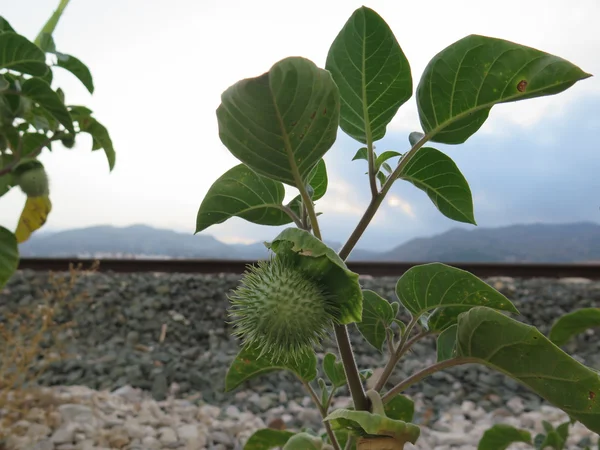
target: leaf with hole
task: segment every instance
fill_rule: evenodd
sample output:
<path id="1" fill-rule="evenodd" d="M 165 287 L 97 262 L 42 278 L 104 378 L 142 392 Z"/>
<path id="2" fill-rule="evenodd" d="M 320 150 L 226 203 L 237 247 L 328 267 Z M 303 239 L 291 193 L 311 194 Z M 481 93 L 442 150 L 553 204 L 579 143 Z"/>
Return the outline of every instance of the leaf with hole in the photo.
<path id="1" fill-rule="evenodd" d="M 22 84 L 21 94 L 34 102 L 50 114 L 64 126 L 68 130 L 74 134 L 73 122 L 68 110 L 56 92 L 52 89 L 48 83 L 38 78 L 30 78 Z"/>
<path id="2" fill-rule="evenodd" d="M 7 69 L 35 76 L 43 76 L 49 69 L 46 63 L 46 57 L 43 51 L 37 46 L 21 35 L 8 31 L 0 33 L 0 69 Z"/>
<path id="3" fill-rule="evenodd" d="M 396 294 L 404 307 L 414 316 L 421 316 L 431 311 L 441 308 L 461 306 L 485 306 L 496 309 L 517 313 L 519 312 L 512 303 L 502 294 L 469 272 L 440 263 L 430 263 L 415 266 L 404 273 L 397 283 L 396 288 Z"/>
<path id="4" fill-rule="evenodd" d="M 565 344 L 574 336 L 590 328 L 596 327 L 600 327 L 600 308 L 584 308 L 568 313 L 559 318 L 553 325 L 549 334 L 549 339 L 556 345 L 561 346 Z"/>
<path id="5" fill-rule="evenodd" d="M 530 433 L 526 430 L 519 429 L 507 424 L 497 424 L 485 431 L 482 438 L 479 442 L 478 446 L 478 450 L 506 450 L 511 444 L 518 443 L 524 443 L 531 444 L 532 442 Z"/>
<path id="6" fill-rule="evenodd" d="M 564 91 L 579 81 L 592 76 L 568 61 L 536 49 L 505 40 L 478 35 L 469 35 L 450 45 L 435 56 L 426 67 L 417 88 L 417 105 L 422 128 L 432 141 L 450 144 L 463 143 L 481 127 L 487 118 L 492 107 L 498 104 L 557 94 Z"/>
<path id="7" fill-rule="evenodd" d="M 468 183 L 452 159 L 438 150 L 430 147 L 425 147 L 418 150 L 403 169 L 399 177 L 409 182 L 426 193 L 439 211 L 448 218 L 461 222 L 477 225 L 474 218 L 472 195 Z"/>
<path id="8" fill-rule="evenodd" d="M 467 357 L 509 376 L 523 384 L 550 403 L 566 412 L 570 417 L 579 421 L 593 432 L 600 433 L 600 403 L 598 399 L 600 392 L 600 374 L 577 361 L 555 345 L 534 327 L 520 322 L 492 309 L 483 307 L 475 307 L 459 316 L 456 348 L 458 357 Z"/>
<path id="9" fill-rule="evenodd" d="M 374 347 L 381 352 L 386 338 L 386 330 L 391 324 L 394 318 L 394 311 L 390 302 L 380 296 L 376 292 L 369 290 L 363 290 L 363 308 L 362 321 L 357 324 L 358 329 L 364 338 Z"/>
<path id="10" fill-rule="evenodd" d="M 346 377 L 343 364 L 342 362 L 338 362 L 335 355 L 331 353 L 327 353 L 324 357 L 323 362 L 323 369 L 327 377 L 335 388 L 342 387 L 346 382 Z"/>
<path id="11" fill-rule="evenodd" d="M 290 57 L 277 62 L 268 72 L 258 77 L 241 80 L 226 90 L 221 97 L 221 103 L 217 110 L 219 133 L 220 139 L 233 155 L 259 174 L 295 187 L 301 187 L 314 167 L 335 142 L 339 117 L 339 95 L 338 90 L 329 72 L 319 68 L 310 60 L 299 57 Z"/>
<path id="12" fill-rule="evenodd" d="M 222 223 L 235 216 L 256 224 L 276 226 L 289 224 L 292 220 L 284 210 L 283 203 L 285 192 L 283 184 L 257 174 L 243 164 L 239 164 L 228 171 L 215 181 L 206 194 L 200 206 L 197 216 L 196 233 L 200 232 L 213 225 Z"/>
<path id="13" fill-rule="evenodd" d="M 231 391 L 243 383 L 248 380 L 276 370 L 287 370 L 293 373 L 301 380 L 307 382 L 314 380 L 317 376 L 317 362 L 315 354 L 304 354 L 302 360 L 296 362 L 292 359 L 287 363 L 274 365 L 268 358 L 258 358 L 260 352 L 249 348 L 243 348 L 238 354 L 227 372 L 225 380 L 225 391 Z"/>
<path id="14" fill-rule="evenodd" d="M 336 84 L 339 88 L 341 101 L 340 126 L 348 135 L 361 142 L 366 144 L 368 140 L 376 141 L 384 137 L 387 126 L 398 110 L 412 95 L 412 77 L 409 63 L 388 24 L 373 10 L 363 6 L 353 13 L 335 39 L 329 50 L 325 68 L 330 71 Z"/>
<path id="15" fill-rule="evenodd" d="M 439 362 L 451 359 L 456 356 L 456 347 L 457 329 L 457 325 L 452 325 L 439 334 L 437 341 L 437 362 Z"/>
<path id="16" fill-rule="evenodd" d="M 17 240 L 14 234 L 4 227 L 0 226 L 0 288 L 4 287 L 4 286 L 18 267 L 19 257 L 18 245 Z"/>
<path id="17" fill-rule="evenodd" d="M 244 447 L 244 450 L 268 450 L 283 447 L 295 433 L 290 431 L 266 428 L 257 430 L 247 441 Z"/>

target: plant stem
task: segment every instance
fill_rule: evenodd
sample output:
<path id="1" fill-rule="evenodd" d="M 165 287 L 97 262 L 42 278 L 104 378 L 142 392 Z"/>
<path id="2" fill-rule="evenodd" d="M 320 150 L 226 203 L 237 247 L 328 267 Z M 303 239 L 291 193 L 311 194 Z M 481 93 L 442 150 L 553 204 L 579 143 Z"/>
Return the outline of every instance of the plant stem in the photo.
<path id="1" fill-rule="evenodd" d="M 302 379 L 302 382 L 318 409 L 323 419 L 328 416 L 328 409 L 323 405 L 321 403 L 316 393 L 310 384 Z M 323 421 L 325 427 L 330 440 L 335 450 L 341 450 L 334 433 L 330 426 L 329 422 Z M 330 395 L 331 400 L 332 395 Z"/>
<path id="2" fill-rule="evenodd" d="M 420 381 L 426 377 L 436 372 L 459 365 L 479 362 L 476 358 L 466 357 L 459 357 L 436 363 L 412 375 L 401 382 L 388 391 L 382 398 L 384 404 L 390 401 L 394 397 L 412 385 Z"/>
<path id="3" fill-rule="evenodd" d="M 304 228 L 304 224 L 303 224 L 301 219 L 289 206 L 285 205 L 281 205 L 280 208 L 283 211 L 292 219 L 297 227 L 302 229 Z"/>
<path id="4" fill-rule="evenodd" d="M 396 167 L 378 194 L 372 198 L 370 203 L 364 213 L 357 226 L 346 243 L 339 252 L 339 256 L 344 260 L 347 258 L 375 215 L 390 188 L 419 149 L 429 140 L 429 136 L 425 135 L 422 139 L 417 142 L 401 159 Z"/>
<path id="5" fill-rule="evenodd" d="M 18 156 L 13 162 L 2 168 L 0 168 L 0 176 L 6 175 L 10 172 L 20 163 L 22 158 L 20 156 L 23 139 L 22 141 L 22 137 L 19 143 L 19 148 L 17 152 Z M 55 134 L 51 137 L 46 140 L 39 148 L 32 152 L 27 155 L 28 158 L 34 158 L 38 156 L 46 146 L 52 142 L 52 141 L 60 139 L 62 136 L 61 132 Z"/>
<path id="6" fill-rule="evenodd" d="M 379 392 L 384 386 L 387 381 L 391 375 L 401 356 L 405 353 L 404 349 L 405 349 L 409 337 L 412 331 L 418 320 L 418 316 L 411 319 L 411 320 L 402 336 L 399 344 L 395 351 L 391 354 L 389 359 L 385 366 L 383 371 L 374 388 L 375 391 Z M 413 343 L 411 340 L 411 345 Z"/>
<path id="7" fill-rule="evenodd" d="M 334 329 L 337 343 L 348 383 L 349 390 L 353 400 L 355 410 L 361 410 L 368 411 L 370 405 L 365 393 L 353 352 L 347 328 L 345 325 L 335 325 Z"/>
<path id="8" fill-rule="evenodd" d="M 372 197 L 373 199 L 378 195 L 378 190 L 376 180 L 375 166 L 374 157 L 373 143 L 370 134 L 370 127 L 369 127 L 367 139 L 368 170 L 368 174 L 371 191 Z"/>
<path id="9" fill-rule="evenodd" d="M 41 42 L 42 35 L 45 33 L 52 35 L 57 25 L 59 20 L 68 4 L 69 4 L 70 0 L 61 0 L 57 8 L 50 17 L 47 21 L 44 26 L 39 33 L 34 42 L 38 46 L 40 46 Z"/>

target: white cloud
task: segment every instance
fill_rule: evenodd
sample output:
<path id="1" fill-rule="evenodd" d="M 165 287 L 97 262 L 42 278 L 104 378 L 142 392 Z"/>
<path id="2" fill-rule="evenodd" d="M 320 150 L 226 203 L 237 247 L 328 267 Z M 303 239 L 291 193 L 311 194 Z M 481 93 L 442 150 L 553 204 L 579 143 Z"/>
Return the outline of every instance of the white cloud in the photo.
<path id="1" fill-rule="evenodd" d="M 215 112 L 222 92 L 239 79 L 263 74 L 275 61 L 290 55 L 304 55 L 323 67 L 329 45 L 351 14 L 363 1 L 338 1 L 306 0 L 301 5 L 266 0 L 251 2 L 236 0 L 179 0 L 175 2 L 120 0 L 97 2 L 75 0 L 70 3 L 55 35 L 58 50 L 80 57 L 92 70 L 97 91 L 91 97 L 69 73 L 56 74 L 57 84 L 64 88 L 69 103 L 89 105 L 111 132 L 117 153 L 117 168 L 110 175 L 102 153 L 89 151 L 89 142 L 83 141 L 70 151 L 60 148 L 42 157 L 52 180 L 52 198 L 54 207 L 47 224 L 49 228 L 77 227 L 104 223 L 126 225 L 139 222 L 193 232 L 198 206 L 211 183 L 236 162 L 219 140 Z M 600 74 L 600 41 L 596 37 L 600 3 L 596 0 L 564 1 L 529 2 L 505 0 L 500 8 L 473 0 L 449 2 L 433 0 L 417 2 L 393 2 L 380 0 L 367 3 L 387 20 L 410 61 L 416 83 L 428 60 L 444 47 L 472 32 L 513 40 L 565 57 L 592 73 Z M 593 78 L 550 100 L 508 105 L 493 111 L 488 131 L 501 131 L 503 120 L 530 126 L 546 113 L 559 114 L 566 104 L 592 92 L 600 92 L 600 83 Z M 20 33 L 33 37 L 56 5 L 56 0 L 23 0 L 11 3 L 2 13 Z M 357 205 L 354 192 L 339 174 L 331 183 L 329 192 L 319 205 L 335 215 L 358 217 L 366 205 Z M 13 229 L 25 198 L 17 190 L 0 199 L 0 223 Z M 409 131 L 420 128 L 413 96 L 391 125 L 391 129 Z M 242 236 L 239 223 L 231 236 Z"/>
<path id="2" fill-rule="evenodd" d="M 400 209 L 404 214 L 413 219 L 417 218 L 416 217 L 415 213 L 411 204 L 400 197 L 394 194 L 389 194 L 386 198 L 387 205 L 388 205 L 394 208 Z"/>

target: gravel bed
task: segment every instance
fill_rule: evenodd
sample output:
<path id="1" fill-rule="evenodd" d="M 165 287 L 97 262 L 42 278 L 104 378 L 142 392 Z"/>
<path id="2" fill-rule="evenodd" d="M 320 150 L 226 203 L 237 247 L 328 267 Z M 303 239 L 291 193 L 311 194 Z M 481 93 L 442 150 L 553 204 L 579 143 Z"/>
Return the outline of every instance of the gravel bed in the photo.
<path id="1" fill-rule="evenodd" d="M 266 424 L 277 415 L 284 418 L 287 427 L 300 427 L 307 423 L 319 424 L 318 413 L 312 407 L 301 386 L 287 372 L 275 372 L 250 381 L 232 393 L 224 393 L 223 386 L 226 369 L 240 348 L 226 323 L 227 292 L 236 286 L 241 277 L 233 275 L 138 274 L 95 273 L 83 276 L 72 287 L 70 297 L 85 293 L 89 300 L 76 302 L 60 311 L 57 318 L 60 322 L 75 321 L 76 325 L 67 336 L 71 358 L 52 364 L 38 381 L 44 386 L 75 386 L 106 392 L 138 388 L 159 402 L 167 398 L 194 399 L 195 404 L 219 409 L 221 416 L 237 409 L 248 420 L 260 419 Z M 457 367 L 435 374 L 406 392 L 418 401 L 416 422 L 429 425 L 419 448 L 473 448 L 473 439 L 482 429 L 468 425 L 477 419 L 488 425 L 500 417 L 507 420 L 525 420 L 525 425 L 532 429 L 538 425 L 526 414 L 558 414 L 537 396 L 507 377 L 481 366 L 470 365 Z M 600 307 L 600 283 L 582 279 L 518 279 L 499 277 L 486 280 L 515 303 L 521 314 L 517 319 L 537 326 L 545 334 L 556 318 L 579 307 Z M 17 273 L 0 294 L 0 319 L 15 308 L 36 306 L 48 286 L 48 274 L 25 271 Z M 429 339 L 416 344 L 390 379 L 393 384 L 435 360 L 435 340 Z M 600 368 L 600 340 L 593 330 L 579 336 L 564 348 L 590 367 Z M 359 368 L 379 368 L 386 359 L 365 342 L 353 325 L 350 332 Z M 374 290 L 390 300 L 395 300 L 394 288 L 398 278 L 362 278 L 362 287 Z M 207 441 L 207 449 L 235 448 L 243 440 L 241 436 L 228 443 Z M 336 349 L 333 340 L 324 342 L 319 356 Z M 438 433 L 456 433 L 456 444 L 448 435 L 439 439 Z M 462 410 L 477 404 L 475 416 Z M 497 411 L 508 411 L 513 417 L 505 417 Z M 582 434 L 577 438 L 585 444 L 587 438 Z M 348 393 L 341 391 L 341 402 Z"/>

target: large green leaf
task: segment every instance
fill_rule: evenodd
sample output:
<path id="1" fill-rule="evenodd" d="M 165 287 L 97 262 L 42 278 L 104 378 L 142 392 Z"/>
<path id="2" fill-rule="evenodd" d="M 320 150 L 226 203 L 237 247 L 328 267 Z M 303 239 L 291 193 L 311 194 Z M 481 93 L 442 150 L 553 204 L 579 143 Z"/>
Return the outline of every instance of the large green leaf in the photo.
<path id="1" fill-rule="evenodd" d="M 415 317 L 423 315 L 438 308 L 485 306 L 496 309 L 517 313 L 518 311 L 512 303 L 502 294 L 469 272 L 440 263 L 430 263 L 413 267 L 404 273 L 397 283 L 396 288 L 396 293 L 399 299 L 406 309 Z M 427 326 L 427 316 L 423 316 L 423 325 Z M 459 308 L 457 312 L 465 311 Z"/>
<path id="2" fill-rule="evenodd" d="M 200 232 L 213 225 L 222 223 L 233 216 L 237 216 L 256 224 L 277 226 L 291 223 L 291 218 L 284 212 L 282 203 L 285 195 L 284 185 L 281 183 L 259 175 L 243 164 L 239 164 L 228 171 L 214 182 L 201 203 L 197 216 L 196 233 Z"/>
<path id="3" fill-rule="evenodd" d="M 32 78 L 23 83 L 21 94 L 26 97 L 32 100 L 58 120 L 64 127 L 72 133 L 74 133 L 73 122 L 68 110 L 56 92 L 52 89 L 48 83 L 38 78 Z"/>
<path id="4" fill-rule="evenodd" d="M 57 66 L 62 68 L 72 73 L 77 78 L 78 78 L 91 94 L 94 92 L 94 88 L 93 79 L 90 71 L 86 65 L 74 56 L 69 55 L 57 52 L 55 52 L 57 59 Z"/>
<path id="5" fill-rule="evenodd" d="M 325 161 L 322 158 L 317 164 L 309 176 L 309 183 L 313 190 L 313 195 L 312 200 L 316 201 L 322 198 L 325 194 L 327 190 L 328 184 L 328 179 Z"/>
<path id="6" fill-rule="evenodd" d="M 472 196 L 468 183 L 452 159 L 440 151 L 429 146 L 418 150 L 414 157 L 407 164 L 402 171 L 399 178 L 410 182 L 426 193 L 441 213 L 447 217 L 457 221 L 476 225 L 474 217 Z"/>
<path id="7" fill-rule="evenodd" d="M 226 90 L 221 97 L 221 103 L 217 110 L 219 133 L 221 140 L 231 153 L 257 173 L 293 186 L 303 185 L 312 169 L 335 142 L 339 117 L 339 95 L 338 90 L 328 71 L 319 68 L 310 60 L 299 57 L 290 57 L 277 62 L 268 72 L 258 77 L 241 80 Z"/>
<path id="8" fill-rule="evenodd" d="M 447 328 L 442 332 L 439 335 L 437 339 L 437 363 L 445 360 L 451 359 L 456 356 L 457 325 L 456 324 Z"/>
<path id="9" fill-rule="evenodd" d="M 13 32 L 14 34 L 15 31 L 10 24 L 4 17 L 0 16 L 0 33 L 11 32 Z"/>
<path id="10" fill-rule="evenodd" d="M 275 365 L 267 358 L 258 358 L 260 351 L 250 348 L 243 348 L 232 363 L 226 375 L 225 384 L 225 391 L 231 391 L 247 380 L 277 370 L 287 370 L 292 372 L 301 380 L 307 382 L 314 380 L 317 376 L 317 359 L 314 353 L 307 353 L 303 354 L 302 359 L 297 361 L 292 358 L 286 363 L 281 362 Z"/>
<path id="11" fill-rule="evenodd" d="M 7 173 L 7 174 L 0 176 L 0 197 L 7 193 L 15 184 L 15 182 L 12 172 Z M 0 154 L 0 169 L 4 168 L 8 165 L 13 163 L 13 155 L 4 155 Z"/>
<path id="12" fill-rule="evenodd" d="M 556 94 L 566 90 L 578 81 L 592 76 L 566 60 L 535 49 L 504 40 L 477 35 L 469 35 L 438 53 L 427 65 L 417 88 L 417 104 L 422 127 L 432 141 L 450 144 L 458 144 L 464 142 L 480 128 L 487 118 L 492 107 L 497 104 Z"/>
<path id="13" fill-rule="evenodd" d="M 85 132 L 91 135 L 93 139 L 93 143 L 92 150 L 103 149 L 105 153 L 109 166 L 109 170 L 112 171 L 116 162 L 116 155 L 111 138 L 108 131 L 105 126 L 89 115 L 85 116 L 77 109 L 78 115 L 76 119 L 82 132 Z M 73 113 L 73 108 L 70 109 Z"/>
<path id="14" fill-rule="evenodd" d="M 344 367 L 342 362 L 338 362 L 335 355 L 331 353 L 327 353 L 323 360 L 323 370 L 327 377 L 335 388 L 338 388 L 342 386 L 346 383 L 346 377 Z"/>
<path id="15" fill-rule="evenodd" d="M 333 42 L 327 56 L 326 69 L 330 71 L 339 89 L 341 101 L 340 124 L 343 131 L 360 142 L 375 141 L 384 137 L 387 126 L 398 110 L 412 95 L 412 79 L 409 63 L 388 24 L 373 10 L 363 6 L 353 13 Z"/>
<path id="16" fill-rule="evenodd" d="M 361 322 L 356 324 L 363 337 L 373 346 L 381 352 L 383 349 L 383 345 L 386 339 L 386 331 L 391 324 L 395 316 L 393 309 L 389 301 L 379 296 L 376 292 L 369 290 L 363 290 L 363 312 Z"/>
<path id="17" fill-rule="evenodd" d="M 534 327 L 519 322 L 497 311 L 483 307 L 475 307 L 460 316 L 458 321 L 457 344 L 457 356 L 470 357 L 521 382 L 547 401 L 566 412 L 572 418 L 578 420 L 592 431 L 600 433 L 600 374 L 585 366 L 564 352 L 550 341 Z"/>
<path id="18" fill-rule="evenodd" d="M 339 321 L 342 325 L 360 321 L 362 316 L 363 298 L 359 282 L 359 275 L 349 270 L 344 262 L 335 251 L 307 231 L 296 228 L 287 228 L 280 233 L 267 247 L 277 254 L 293 255 L 300 270 L 319 281 L 329 292 L 339 308 Z"/>
<path id="19" fill-rule="evenodd" d="M 4 286 L 12 275 L 17 269 L 18 266 L 19 256 L 17 240 L 14 234 L 4 227 L 0 226 L 0 289 Z"/>
<path id="20" fill-rule="evenodd" d="M 4 32 L 0 34 L 0 69 L 8 69 L 35 76 L 43 76 L 49 69 L 45 61 L 45 55 L 43 51 L 34 44 L 24 37 L 13 32 Z"/>
<path id="21" fill-rule="evenodd" d="M 244 450 L 271 450 L 271 449 L 283 447 L 295 433 L 290 431 L 265 428 L 257 430 L 248 440 L 244 446 Z"/>
<path id="22" fill-rule="evenodd" d="M 555 345 L 562 346 L 572 337 L 590 328 L 596 327 L 600 327 L 600 308 L 583 308 L 564 315 L 557 320 L 552 327 L 549 334 L 549 338 Z"/>
<path id="23" fill-rule="evenodd" d="M 506 450 L 511 444 L 520 442 L 532 444 L 532 442 L 530 433 L 528 431 L 519 429 L 507 424 L 496 424 L 485 432 L 478 445 L 478 450 Z"/>

